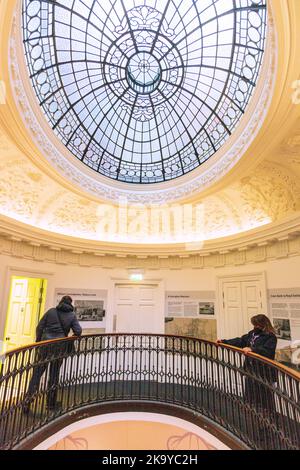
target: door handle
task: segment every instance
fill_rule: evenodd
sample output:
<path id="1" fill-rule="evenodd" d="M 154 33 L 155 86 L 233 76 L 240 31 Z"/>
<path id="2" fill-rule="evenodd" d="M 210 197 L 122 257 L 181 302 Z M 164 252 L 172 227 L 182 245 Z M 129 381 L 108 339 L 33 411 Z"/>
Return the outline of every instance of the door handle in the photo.
<path id="1" fill-rule="evenodd" d="M 6 337 L 6 341 L 10 341 L 11 338 L 10 337 Z"/>

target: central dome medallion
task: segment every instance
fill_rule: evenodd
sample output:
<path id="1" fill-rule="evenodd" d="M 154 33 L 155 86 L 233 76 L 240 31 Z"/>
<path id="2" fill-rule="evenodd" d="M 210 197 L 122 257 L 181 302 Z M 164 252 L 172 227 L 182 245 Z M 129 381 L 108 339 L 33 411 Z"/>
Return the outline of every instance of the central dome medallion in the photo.
<path id="1" fill-rule="evenodd" d="M 160 65 L 157 59 L 152 55 L 146 52 L 139 52 L 129 59 L 127 70 L 127 75 L 128 81 L 130 85 L 136 93 L 145 94 L 149 94 L 154 91 L 157 87 L 159 83 L 161 75 L 161 70 Z"/>
<path id="2" fill-rule="evenodd" d="M 110 178 L 129 183 L 156 183 L 174 179 L 190 172 L 205 162 L 224 144 L 236 127 L 245 111 L 257 82 L 262 61 L 266 34 L 266 0 L 139 0 L 23 0 L 23 25 L 24 43 L 30 78 L 41 107 L 55 133 L 72 154 L 93 170 Z"/>

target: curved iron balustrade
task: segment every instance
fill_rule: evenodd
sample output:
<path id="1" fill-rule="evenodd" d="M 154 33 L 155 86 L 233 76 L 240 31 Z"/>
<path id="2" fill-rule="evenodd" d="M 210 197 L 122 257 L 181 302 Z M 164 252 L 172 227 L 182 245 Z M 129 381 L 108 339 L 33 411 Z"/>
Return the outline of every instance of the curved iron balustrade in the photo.
<path id="1" fill-rule="evenodd" d="M 0 449 L 15 449 L 59 418 L 72 412 L 94 404 L 118 402 L 157 402 L 187 409 L 207 418 L 252 449 L 299 449 L 300 438 L 299 434 L 300 412 L 299 401 L 300 375 L 276 363 L 252 354 L 246 356 L 241 350 L 198 339 L 172 336 L 152 335 L 115 334 L 111 335 L 92 335 L 36 344 L 8 353 L 3 361 L 0 378 Z M 29 397 L 28 386 L 33 374 L 40 375 L 44 370 L 44 375 L 38 388 Z M 47 401 L 56 397 L 61 403 L 61 407 L 53 410 L 46 407 Z M 30 413 L 23 412 L 30 405 Z"/>

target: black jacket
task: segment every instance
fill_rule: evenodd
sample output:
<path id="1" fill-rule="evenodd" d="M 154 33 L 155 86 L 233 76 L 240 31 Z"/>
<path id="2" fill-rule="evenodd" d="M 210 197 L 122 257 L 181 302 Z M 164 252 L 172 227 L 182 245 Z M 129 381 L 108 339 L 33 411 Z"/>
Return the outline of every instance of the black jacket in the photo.
<path id="1" fill-rule="evenodd" d="M 251 347 L 252 352 L 265 357 L 274 361 L 277 343 L 277 339 L 275 335 L 271 333 L 266 333 L 258 329 L 254 329 L 247 334 L 241 337 L 228 340 L 222 340 L 223 343 L 240 348 Z M 246 356 L 243 366 L 243 369 L 252 375 L 260 377 L 266 382 L 273 383 L 278 381 L 276 369 L 256 359 Z"/>
<path id="2" fill-rule="evenodd" d="M 39 323 L 36 330 L 36 342 L 39 342 L 43 340 L 47 340 L 59 338 L 62 338 L 68 335 L 71 329 L 76 336 L 80 336 L 82 332 L 82 329 L 75 315 L 73 306 L 68 304 L 63 303 L 58 305 L 58 306 L 47 311 Z M 57 313 L 61 320 L 61 324 L 58 318 Z"/>
<path id="3" fill-rule="evenodd" d="M 250 347 L 254 353 L 263 356 L 272 360 L 274 360 L 277 343 L 277 339 L 275 335 L 271 333 L 267 333 L 260 330 L 254 329 L 247 334 L 239 338 L 235 338 L 228 340 L 222 340 L 223 343 L 234 346 L 240 348 Z"/>

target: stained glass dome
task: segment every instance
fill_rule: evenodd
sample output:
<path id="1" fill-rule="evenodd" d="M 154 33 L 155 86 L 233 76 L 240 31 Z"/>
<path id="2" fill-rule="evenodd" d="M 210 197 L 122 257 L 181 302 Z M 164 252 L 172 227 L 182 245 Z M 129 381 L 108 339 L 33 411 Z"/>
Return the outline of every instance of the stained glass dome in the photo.
<path id="1" fill-rule="evenodd" d="M 130 183 L 156 183 L 175 179 L 196 169 L 214 155 L 232 134 L 244 113 L 257 83 L 265 46 L 267 15 L 266 0 L 23 0 L 23 39 L 30 78 L 41 108 L 56 135 L 72 154 L 93 170 L 112 179 Z"/>

